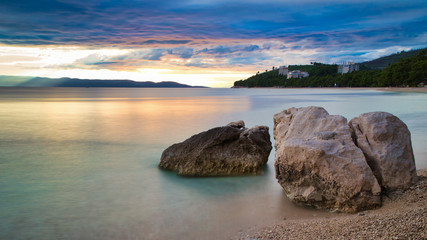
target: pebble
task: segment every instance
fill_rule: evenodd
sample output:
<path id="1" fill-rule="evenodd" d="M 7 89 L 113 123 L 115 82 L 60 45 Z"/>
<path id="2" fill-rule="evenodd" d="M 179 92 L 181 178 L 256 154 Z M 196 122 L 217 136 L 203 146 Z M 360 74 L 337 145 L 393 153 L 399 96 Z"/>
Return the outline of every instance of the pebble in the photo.
<path id="1" fill-rule="evenodd" d="M 234 239 L 253 239 L 262 240 L 267 239 L 271 240 L 280 239 L 381 239 L 427 239 L 427 170 L 418 171 L 419 179 L 418 183 L 405 192 L 401 193 L 396 193 L 398 196 L 385 200 L 384 206 L 376 210 L 366 211 L 357 214 L 341 216 L 307 219 L 288 219 L 274 226 L 259 228 L 240 234 Z"/>

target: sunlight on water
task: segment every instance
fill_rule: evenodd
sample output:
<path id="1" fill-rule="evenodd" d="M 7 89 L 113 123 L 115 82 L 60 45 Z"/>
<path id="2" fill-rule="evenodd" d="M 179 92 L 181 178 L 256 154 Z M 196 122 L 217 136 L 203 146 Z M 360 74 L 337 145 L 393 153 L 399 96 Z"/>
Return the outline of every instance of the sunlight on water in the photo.
<path id="1" fill-rule="evenodd" d="M 427 137 L 427 94 L 392 93 L 362 90 L 306 89 L 148 89 L 0 88 L 0 239 L 223 239 L 255 225 L 259 226 L 273 223 L 281 219 L 325 215 L 329 213 L 296 207 L 287 200 L 275 179 L 273 166 L 274 150 L 270 156 L 264 175 L 252 177 L 182 178 L 173 173 L 159 170 L 157 166 L 162 151 L 170 145 L 184 140 L 194 134 L 241 119 L 250 127 L 257 125 L 268 125 L 272 133 L 274 114 L 284 109 L 312 105 L 323 106 L 332 114 L 341 114 L 350 119 L 362 113 L 372 111 L 388 111 L 402 119 L 411 130 L 417 168 L 427 168 L 427 153 L 424 147 Z"/>

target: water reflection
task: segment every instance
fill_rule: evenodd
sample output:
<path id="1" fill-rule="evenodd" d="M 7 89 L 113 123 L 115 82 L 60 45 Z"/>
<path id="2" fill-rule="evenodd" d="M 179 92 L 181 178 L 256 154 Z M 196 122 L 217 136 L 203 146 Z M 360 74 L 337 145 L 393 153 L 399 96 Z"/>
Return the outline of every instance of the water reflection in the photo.
<path id="1" fill-rule="evenodd" d="M 330 113 L 343 115 L 349 119 L 364 112 L 375 111 L 388 111 L 401 118 L 411 130 L 418 169 L 427 167 L 427 154 L 424 149 L 427 133 L 427 120 L 426 95 L 392 94 L 370 91 L 363 91 L 288 89 L 58 89 L 10 89 L 0 88 L 0 203 L 0 239 L 223 239 L 253 225 L 269 224 L 284 218 L 308 217 L 327 213 L 296 207 L 284 195 L 280 186 L 274 178 L 273 153 L 263 175 L 252 177 L 197 178 L 181 178 L 174 173 L 159 170 L 157 166 L 162 151 L 171 144 L 182 141 L 196 133 L 240 119 L 245 120 L 247 126 L 262 125 L 273 127 L 272 115 L 286 108 L 316 105 L 325 107 Z"/>
<path id="2" fill-rule="evenodd" d="M 199 99 L 189 98 L 150 99 L 107 101 L 54 101 L 0 102 L 0 119 L 3 124 L 2 133 L 22 140 L 77 141 L 104 141 L 142 143 L 161 143 L 169 137 L 169 142 L 177 140 L 176 136 L 180 136 L 184 133 L 195 133 L 207 125 L 214 126 L 217 121 L 217 117 L 228 113 L 243 112 L 249 109 L 249 103 L 243 99 L 238 99 L 210 97 L 204 97 Z"/>

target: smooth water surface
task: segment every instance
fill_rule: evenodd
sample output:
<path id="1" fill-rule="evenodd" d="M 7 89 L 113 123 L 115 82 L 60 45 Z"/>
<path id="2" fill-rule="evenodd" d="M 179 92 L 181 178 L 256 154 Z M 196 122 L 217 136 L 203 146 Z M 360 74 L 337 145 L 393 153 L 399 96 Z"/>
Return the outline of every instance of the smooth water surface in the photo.
<path id="1" fill-rule="evenodd" d="M 224 239 L 250 227 L 270 224 L 284 218 L 294 218 L 329 214 L 295 206 L 287 200 L 274 176 L 274 149 L 263 175 L 250 177 L 184 178 L 156 168 L 162 151 L 170 145 L 184 140 L 192 135 L 213 127 L 225 125 L 231 121 L 244 120 L 247 126 L 268 125 L 272 134 L 273 114 L 288 108 L 314 105 L 323 107 L 331 114 L 340 114 L 350 119 L 364 112 L 377 111 L 390 112 L 402 119 L 411 130 L 417 168 L 427 168 L 427 151 L 424 146 L 427 141 L 427 94 L 383 92 L 368 90 L 312 89 L 140 89 L 48 88 L 0 88 L 0 239 Z"/>

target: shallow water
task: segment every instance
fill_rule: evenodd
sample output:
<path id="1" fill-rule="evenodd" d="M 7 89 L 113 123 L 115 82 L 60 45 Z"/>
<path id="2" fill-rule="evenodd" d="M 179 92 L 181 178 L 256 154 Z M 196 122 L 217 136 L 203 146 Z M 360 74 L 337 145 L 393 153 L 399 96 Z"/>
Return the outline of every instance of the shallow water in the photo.
<path id="1" fill-rule="evenodd" d="M 427 141 L 427 94 L 382 92 L 366 90 L 312 89 L 126 89 L 66 88 L 0 88 L 0 239 L 222 239 L 234 235 L 250 226 L 270 224 L 284 218 L 295 218 L 329 214 L 295 206 L 287 200 L 274 176 L 274 150 L 263 175 L 250 177 L 194 178 L 177 177 L 175 173 L 158 170 L 157 166 L 162 151 L 171 144 L 182 141 L 196 133 L 242 119 L 249 128 L 255 125 L 268 125 L 272 134 L 273 114 L 288 108 L 314 105 L 324 107 L 331 114 L 340 114 L 350 119 L 364 112 L 377 111 L 390 112 L 402 119 L 408 126 L 411 132 L 417 168 L 427 168 L 427 150 L 423 147 Z"/>

